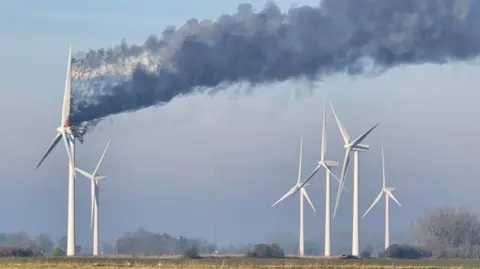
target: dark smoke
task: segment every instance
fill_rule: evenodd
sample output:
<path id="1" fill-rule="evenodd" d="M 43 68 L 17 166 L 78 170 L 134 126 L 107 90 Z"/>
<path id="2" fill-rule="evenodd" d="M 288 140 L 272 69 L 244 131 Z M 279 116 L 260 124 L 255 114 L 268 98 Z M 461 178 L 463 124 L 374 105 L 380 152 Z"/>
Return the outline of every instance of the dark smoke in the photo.
<path id="1" fill-rule="evenodd" d="M 480 1 L 474 0 L 323 0 L 318 7 L 303 6 L 291 8 L 285 14 L 273 3 L 267 4 L 263 10 L 255 12 L 249 4 L 240 4 L 236 13 L 232 15 L 223 15 L 215 21 L 199 21 L 192 19 L 179 29 L 169 27 L 163 31 L 162 37 L 150 36 L 142 46 L 129 46 L 125 42 L 114 48 L 91 51 L 75 59 L 75 68 L 82 71 L 86 68 L 97 68 L 145 53 L 156 57 L 158 66 L 152 73 L 139 65 L 130 77 L 123 80 L 98 76 L 89 80 L 88 88 L 75 88 L 71 121 L 88 129 L 107 116 L 167 103 L 176 96 L 189 94 L 201 88 L 216 88 L 217 86 L 239 82 L 260 83 L 280 81 L 302 77 L 313 80 L 319 77 L 339 72 L 345 72 L 352 75 L 360 75 L 372 69 L 383 70 L 403 64 L 436 63 L 441 64 L 451 60 L 467 60 L 476 56 L 480 50 Z"/>

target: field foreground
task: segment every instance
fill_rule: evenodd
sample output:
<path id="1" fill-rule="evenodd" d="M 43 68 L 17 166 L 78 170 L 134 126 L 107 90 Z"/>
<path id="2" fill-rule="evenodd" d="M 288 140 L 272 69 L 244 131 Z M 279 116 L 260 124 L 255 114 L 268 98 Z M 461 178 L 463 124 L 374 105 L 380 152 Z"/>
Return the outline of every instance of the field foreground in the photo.
<path id="1" fill-rule="evenodd" d="M 405 269 L 438 268 L 480 268 L 480 260 L 384 260 L 376 259 L 354 260 L 331 260 L 314 258 L 264 259 L 230 258 L 215 258 L 193 260 L 151 257 L 153 258 L 42 258 L 28 259 L 16 258 L 0 259 L 0 269 L 13 268 L 40 269 L 48 268 L 57 269 L 68 269 L 72 268 L 79 269 L 96 268 L 100 269 L 127 268 L 139 268 L 143 269 L 152 268 L 178 269 L 183 268 L 187 269 L 200 268 L 210 269 L 221 268 L 227 269 L 268 268 L 282 268 L 286 269 L 295 268 L 322 268 L 327 269 L 331 268 L 352 269 L 356 268 L 369 269 L 394 268 Z"/>

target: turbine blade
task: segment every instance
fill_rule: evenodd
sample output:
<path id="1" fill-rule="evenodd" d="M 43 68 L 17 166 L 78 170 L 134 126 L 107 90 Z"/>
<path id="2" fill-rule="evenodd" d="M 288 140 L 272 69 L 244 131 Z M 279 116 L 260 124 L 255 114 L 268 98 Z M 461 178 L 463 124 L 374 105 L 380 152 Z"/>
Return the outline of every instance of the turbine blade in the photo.
<path id="1" fill-rule="evenodd" d="M 376 198 L 367 210 L 362 217 L 362 220 L 374 206 L 381 198 L 383 193 L 383 189 L 378 195 Z"/>
<path id="2" fill-rule="evenodd" d="M 384 150 L 383 143 L 382 145 L 382 169 L 383 185 L 383 189 L 387 188 L 386 187 L 386 180 L 385 167 Z"/>
<path id="3" fill-rule="evenodd" d="M 95 183 L 93 179 L 91 179 L 91 219 L 90 228 L 93 228 L 94 214 L 95 195 Z"/>
<path id="4" fill-rule="evenodd" d="M 57 145 L 61 138 L 61 133 L 57 133 L 57 135 L 56 135 L 51 143 L 44 154 L 39 162 L 36 167 L 37 170 L 38 168 L 43 162 L 53 149 Z"/>
<path id="5" fill-rule="evenodd" d="M 329 103 L 333 114 L 335 118 L 345 144 L 349 144 L 350 138 L 349 134 L 348 133 L 342 124 L 337 115 L 331 102 L 330 100 Z"/>
<path id="6" fill-rule="evenodd" d="M 390 190 L 386 190 L 388 196 L 389 196 L 400 206 L 402 206 L 399 202 L 395 197 L 391 191 Z"/>
<path id="7" fill-rule="evenodd" d="M 95 178 L 94 178 L 96 181 L 108 179 L 107 178 L 106 176 L 95 176 Z"/>
<path id="8" fill-rule="evenodd" d="M 335 204 L 333 217 L 337 216 L 336 215 L 336 211 L 337 211 L 341 195 L 343 186 L 344 186 L 345 177 L 347 170 L 348 167 L 350 154 L 351 150 L 349 149 L 347 149 L 345 153 L 344 161 L 342 169 L 340 181 L 339 186 L 337 191 L 337 195 Z"/>
<path id="9" fill-rule="evenodd" d="M 323 115 L 322 132 L 321 151 L 321 161 L 324 161 L 327 149 L 326 136 L 326 106 L 324 101 L 323 111 Z"/>
<path id="10" fill-rule="evenodd" d="M 71 55 L 72 53 L 71 44 L 69 48 L 69 53 L 67 65 L 66 79 L 65 82 L 64 97 L 62 111 L 62 119 L 61 126 L 67 125 L 66 124 L 67 119 L 68 120 L 70 112 L 71 92 L 71 60 L 72 56 Z"/>
<path id="11" fill-rule="evenodd" d="M 288 191 L 278 200 L 270 207 L 273 207 L 282 201 L 290 195 L 296 190 L 297 186 L 296 184 L 294 187 L 293 187 Z"/>
<path id="12" fill-rule="evenodd" d="M 353 141 L 349 144 L 352 145 L 353 147 L 355 146 L 362 142 L 370 132 L 374 130 L 379 124 L 378 122 L 376 125 L 375 125 L 367 131 L 358 137 Z"/>
<path id="13" fill-rule="evenodd" d="M 325 165 L 323 166 L 332 177 L 340 184 L 340 180 L 336 177 L 328 166 Z M 347 193 L 348 191 L 348 190 L 344 185 L 343 188 Z"/>
<path id="14" fill-rule="evenodd" d="M 80 173 L 84 176 L 90 179 L 94 178 L 92 177 L 94 176 L 90 174 L 83 170 L 76 167 L 75 166 L 75 170 Z"/>
<path id="15" fill-rule="evenodd" d="M 300 150 L 299 157 L 298 174 L 297 183 L 300 183 L 301 179 L 302 165 L 303 146 L 303 139 L 301 136 L 300 143 Z"/>
<path id="16" fill-rule="evenodd" d="M 303 187 L 301 190 L 302 194 L 306 199 L 307 201 L 310 205 L 313 211 L 316 212 L 315 208 L 314 208 L 313 204 L 310 199 L 305 189 Z"/>
<path id="17" fill-rule="evenodd" d="M 293 197 L 301 188 L 305 187 L 305 186 L 312 177 L 317 173 L 321 166 L 319 164 L 307 178 L 303 183 L 297 183 L 298 187 L 298 189 L 297 189 L 292 193 L 291 197 Z"/>
<path id="18" fill-rule="evenodd" d="M 97 175 L 96 174 L 103 159 L 105 155 L 107 150 L 110 143 L 110 139 L 109 139 L 100 159 L 93 173 L 93 175 Z"/>

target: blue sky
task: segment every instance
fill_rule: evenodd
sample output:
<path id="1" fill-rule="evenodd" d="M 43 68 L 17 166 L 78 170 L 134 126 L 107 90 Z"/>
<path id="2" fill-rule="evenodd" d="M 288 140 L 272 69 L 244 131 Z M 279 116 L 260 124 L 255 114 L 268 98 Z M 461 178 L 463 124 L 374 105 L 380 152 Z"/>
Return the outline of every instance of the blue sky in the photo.
<path id="1" fill-rule="evenodd" d="M 296 236 L 298 222 L 296 198 L 273 209 L 269 206 L 294 183 L 296 177 L 299 136 L 303 134 L 306 147 L 304 161 L 307 174 L 319 156 L 321 105 L 326 96 L 332 99 L 353 137 L 377 122 L 382 123 L 367 141 L 373 147 L 363 158 L 360 208 L 363 213 L 380 189 L 380 143 L 385 142 L 388 181 L 397 189 L 396 196 L 405 207 L 392 209 L 392 241 L 403 241 L 412 221 L 426 210 L 441 205 L 463 205 L 478 211 L 479 198 L 471 184 L 479 184 L 476 171 L 479 145 L 474 142 L 479 130 L 475 123 L 478 112 L 478 66 L 464 63 L 452 63 L 444 66 L 426 65 L 395 68 L 376 78 L 353 78 L 337 75 L 324 79 L 312 94 L 301 90 L 309 85 L 298 81 L 259 86 L 253 94 L 236 96 L 233 91 L 245 85 L 234 85 L 228 90 L 213 97 L 200 95 L 178 98 L 166 106 L 115 116 L 97 128 L 78 149 L 77 163 L 87 170 L 93 168 L 108 138 L 113 138 L 101 172 L 110 177 L 101 187 L 101 241 L 111 241 L 125 231 L 141 227 L 179 235 L 212 237 L 214 225 L 218 227 L 219 244 L 258 242 L 275 232 Z M 59 121 L 68 43 L 72 42 L 75 51 L 111 46 L 125 37 L 129 43 L 141 43 L 152 33 L 160 34 L 166 25 L 182 25 L 188 18 L 215 19 L 224 13 L 233 13 L 240 2 L 230 0 L 192 1 L 102 1 L 19 0 L 2 2 L 0 10 L 0 82 L 0 112 L 2 116 L 1 163 L 0 211 L 3 216 L 0 231 L 13 232 L 20 229 L 33 234 L 47 232 L 58 238 L 66 232 L 66 160 L 63 150 L 56 149 L 36 173 L 34 168 L 54 134 Z M 80 177 L 77 181 L 77 225 L 78 241 L 87 248 L 92 244 L 89 226 L 89 183 Z M 306 212 L 306 238 L 318 238 L 323 232 L 323 183 L 318 177 L 309 191 L 318 213 Z M 342 204 L 334 224 L 335 232 L 347 240 L 337 245 L 349 245 L 351 195 L 342 195 Z M 343 152 L 338 130 L 329 115 L 330 159 L 341 161 Z M 370 217 L 361 222 L 361 229 L 374 240 L 383 236 L 371 225 L 383 219 L 382 210 L 376 208 Z M 291 2 L 283 0 L 275 2 L 285 11 Z M 265 1 L 251 1 L 255 7 L 261 8 Z M 314 5 L 317 1 L 303 0 L 296 3 Z"/>
<path id="2" fill-rule="evenodd" d="M 150 33 L 160 33 L 168 25 L 181 25 L 190 18 L 215 19 L 224 13 L 233 13 L 240 1 L 226 0 L 192 1 L 186 0 L 163 2 L 165 1 L 144 0 L 136 2 L 121 0 L 116 1 L 110 0 L 100 2 L 92 0 L 77 2 L 69 2 L 57 0 L 35 1 L 20 0 L 2 3 L 1 17 L 0 21 L 2 25 L 0 29 L 3 35 L 14 36 L 16 40 L 2 40 L 2 48 L 21 49 L 18 43 L 27 43 L 34 40 L 42 45 L 42 53 L 37 54 L 45 55 L 45 50 L 49 50 L 48 55 L 53 55 L 54 49 L 50 49 L 53 43 L 60 47 L 62 43 L 73 42 L 77 50 L 81 50 L 114 44 L 124 37 L 133 42 L 143 42 Z M 283 10 L 291 6 L 291 1 L 275 1 Z M 261 8 L 266 2 L 262 0 L 249 1 L 254 7 Z M 296 3 L 315 5 L 319 1 L 303 0 Z M 26 53 L 36 55 L 38 50 L 30 50 L 19 52 L 22 56 Z"/>

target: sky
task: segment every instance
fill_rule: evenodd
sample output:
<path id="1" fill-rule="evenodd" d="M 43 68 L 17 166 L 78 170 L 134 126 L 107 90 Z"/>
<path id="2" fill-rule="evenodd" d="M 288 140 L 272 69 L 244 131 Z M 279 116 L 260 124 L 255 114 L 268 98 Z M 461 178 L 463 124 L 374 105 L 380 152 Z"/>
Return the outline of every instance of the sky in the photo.
<path id="1" fill-rule="evenodd" d="M 296 182 L 300 135 L 304 140 L 304 175 L 315 167 L 320 154 L 320 142 L 323 101 L 330 99 L 351 136 L 359 135 L 379 121 L 380 125 L 365 141 L 372 149 L 360 156 L 360 214 L 366 210 L 381 188 L 381 144 L 385 146 L 387 185 L 396 188 L 395 195 L 404 206 L 391 208 L 391 242 L 408 242 L 411 224 L 425 212 L 440 206 L 464 206 L 478 213 L 480 200 L 475 187 L 479 177 L 475 171 L 480 145 L 475 142 L 479 128 L 474 122 L 480 110 L 478 102 L 479 67 L 474 63 L 455 62 L 442 65 L 399 66 L 375 77 L 352 77 L 342 74 L 327 77 L 313 84 L 298 80 L 256 86 L 249 94 L 241 93 L 250 86 L 239 84 L 212 96 L 199 94 L 177 98 L 167 105 L 115 116 L 106 120 L 85 138 L 85 143 L 77 146 L 76 165 L 86 171 L 93 170 L 108 139 L 113 140 L 99 172 L 109 178 L 100 185 L 100 216 L 101 242 L 112 242 L 124 232 L 142 227 L 154 231 L 212 240 L 215 226 L 219 245 L 257 243 L 280 235 L 295 238 L 298 231 L 298 199 L 290 199 L 271 209 L 271 205 Z M 24 231 L 34 235 L 44 232 L 58 238 L 66 233 L 67 197 L 67 159 L 63 148 L 57 148 L 36 172 L 35 167 L 55 133 L 60 117 L 68 44 L 72 42 L 74 52 L 118 44 L 123 37 L 130 43 L 142 43 L 151 34 L 160 34 L 167 25 L 180 25 L 191 17 L 213 19 L 224 13 L 233 13 L 240 1 L 226 0 L 129 1 L 117 0 L 71 2 L 56 0 L 33 1 L 20 0 L 1 3 L 0 12 L 0 58 L 4 64 L 0 68 L 0 111 L 3 123 L 3 137 L 0 141 L 0 179 L 0 211 L 3 215 L 0 232 Z M 305 233 L 307 240 L 322 237 L 323 231 L 325 190 L 323 173 L 318 173 L 307 190 L 317 210 L 315 214 L 306 206 Z M 91 245 L 89 181 L 79 175 L 76 184 L 76 222 L 78 243 L 87 248 Z M 333 221 L 332 249 L 350 244 L 351 222 L 351 192 L 343 194 L 337 217 Z M 361 244 L 382 242 L 384 206 L 381 202 L 360 224 Z M 344 154 L 343 143 L 331 113 L 328 109 L 328 158 L 341 162 Z M 289 8 L 291 1 L 275 1 L 284 10 Z M 315 5 L 317 1 L 298 0 L 296 4 Z M 332 183 L 332 206 L 336 193 L 337 183 Z M 346 187 L 351 191 L 352 177 L 348 173 Z M 261 8 L 265 1 L 251 1 L 254 7 Z M 333 171 L 340 176 L 340 166 Z"/>

